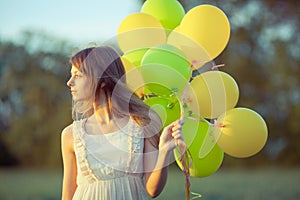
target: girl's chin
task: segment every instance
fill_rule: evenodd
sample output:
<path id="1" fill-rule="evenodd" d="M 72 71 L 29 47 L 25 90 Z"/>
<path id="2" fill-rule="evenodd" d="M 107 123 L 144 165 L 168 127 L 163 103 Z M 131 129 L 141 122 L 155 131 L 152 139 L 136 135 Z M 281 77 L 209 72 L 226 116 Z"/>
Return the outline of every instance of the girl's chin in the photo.
<path id="1" fill-rule="evenodd" d="M 89 103 L 88 99 L 84 98 L 80 98 L 76 97 L 73 96 L 72 100 L 76 103 L 88 104 Z"/>

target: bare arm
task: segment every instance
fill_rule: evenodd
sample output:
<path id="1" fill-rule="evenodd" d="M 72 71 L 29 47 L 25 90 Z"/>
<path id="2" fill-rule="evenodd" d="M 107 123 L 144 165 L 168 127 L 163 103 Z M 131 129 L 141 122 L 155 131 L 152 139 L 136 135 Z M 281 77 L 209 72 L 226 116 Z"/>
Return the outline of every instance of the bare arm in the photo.
<path id="1" fill-rule="evenodd" d="M 173 150 L 176 146 L 176 142 L 183 140 L 181 129 L 183 122 L 178 120 L 173 123 L 165 128 L 160 136 L 159 149 L 156 149 L 146 138 L 144 145 L 145 145 L 144 150 L 144 163 L 145 173 L 146 189 L 149 195 L 153 198 L 157 197 L 163 190 L 165 186 L 167 179 L 169 160 Z"/>
<path id="2" fill-rule="evenodd" d="M 71 200 L 73 196 L 77 186 L 76 183 L 77 170 L 76 163 L 76 159 L 74 149 L 73 140 L 73 136 L 72 125 L 70 125 L 63 130 L 61 136 L 61 146 L 63 162 L 64 169 L 63 170 L 64 175 L 63 177 L 62 196 L 62 200 Z"/>

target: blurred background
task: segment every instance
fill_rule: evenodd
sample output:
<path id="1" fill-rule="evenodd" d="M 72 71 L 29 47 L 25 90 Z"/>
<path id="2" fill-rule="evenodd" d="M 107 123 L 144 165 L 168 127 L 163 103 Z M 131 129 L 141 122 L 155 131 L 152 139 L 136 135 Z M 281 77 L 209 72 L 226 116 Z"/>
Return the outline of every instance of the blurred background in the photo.
<path id="1" fill-rule="evenodd" d="M 58 0 L 46 1 L 28 0 L 24 1 L 10 0 L 0 0 L 0 199 L 60 199 L 62 176 L 62 164 L 60 146 L 60 134 L 63 128 L 72 122 L 71 115 L 71 96 L 66 85 L 70 68 L 68 61 L 69 57 L 74 50 L 94 44 L 105 43 L 115 37 L 119 23 L 128 15 L 139 11 L 144 1 L 140 0 L 112 0 L 108 1 L 92 0 L 82 1 Z M 231 33 L 230 40 L 225 50 L 214 60 L 218 64 L 226 64 L 220 70 L 228 72 L 238 83 L 240 91 L 238 106 L 250 108 L 260 113 L 267 123 L 269 135 L 265 147 L 257 154 L 249 158 L 237 159 L 226 155 L 218 172 L 206 178 L 191 178 L 192 191 L 201 193 L 205 199 L 300 199 L 300 86 L 300 0 L 229 0 L 225 1 L 179 0 L 186 12 L 197 5 L 206 4 L 215 5 L 225 12 L 231 24 Z M 175 163 L 171 166 L 167 187 L 158 199 L 184 199 L 184 176 Z"/>

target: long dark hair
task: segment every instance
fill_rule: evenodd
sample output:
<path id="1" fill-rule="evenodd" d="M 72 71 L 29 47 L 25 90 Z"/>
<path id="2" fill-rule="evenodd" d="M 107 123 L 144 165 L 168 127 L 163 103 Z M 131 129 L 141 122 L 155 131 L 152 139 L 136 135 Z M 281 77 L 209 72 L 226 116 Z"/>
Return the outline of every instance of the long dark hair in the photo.
<path id="1" fill-rule="evenodd" d="M 91 83 L 91 89 L 95 97 L 88 103 L 84 104 L 88 108 L 82 109 L 76 109 L 83 111 L 90 111 L 86 113 L 92 112 L 92 104 L 98 104 L 100 96 L 100 91 L 102 90 L 106 96 L 107 104 L 110 116 L 124 117 L 128 116 L 133 118 L 137 124 L 144 128 L 144 133 L 146 138 L 151 138 L 151 143 L 156 147 L 158 147 L 159 132 L 161 131 L 162 124 L 158 115 L 147 105 L 132 91 L 126 86 L 126 73 L 122 62 L 120 56 L 114 48 L 109 46 L 101 46 L 97 47 L 94 47 L 83 49 L 70 58 L 70 63 L 88 77 Z"/>

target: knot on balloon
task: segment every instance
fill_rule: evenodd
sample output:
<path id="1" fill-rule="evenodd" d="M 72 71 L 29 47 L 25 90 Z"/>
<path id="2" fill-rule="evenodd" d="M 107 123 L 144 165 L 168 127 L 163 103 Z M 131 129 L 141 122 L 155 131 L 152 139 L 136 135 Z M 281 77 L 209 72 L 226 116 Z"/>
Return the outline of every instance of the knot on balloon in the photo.
<path id="1" fill-rule="evenodd" d="M 215 128 L 213 127 L 217 127 L 222 128 L 226 126 L 222 123 L 218 123 L 216 119 L 215 120 L 214 118 L 213 123 L 210 123 L 210 127 Z"/>
<path id="2" fill-rule="evenodd" d="M 204 61 L 202 60 L 192 60 L 191 63 L 191 67 L 193 67 L 202 62 Z"/>

